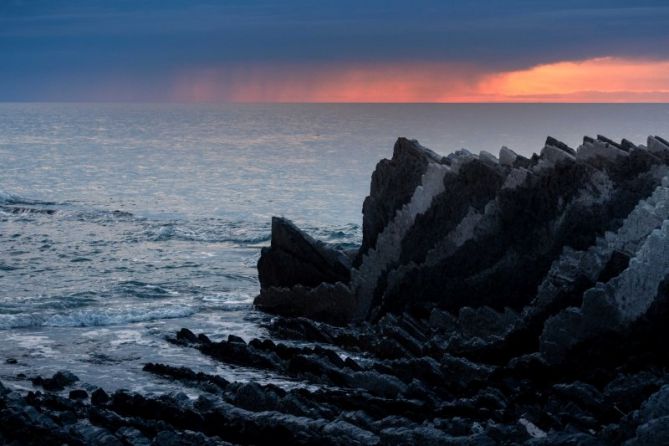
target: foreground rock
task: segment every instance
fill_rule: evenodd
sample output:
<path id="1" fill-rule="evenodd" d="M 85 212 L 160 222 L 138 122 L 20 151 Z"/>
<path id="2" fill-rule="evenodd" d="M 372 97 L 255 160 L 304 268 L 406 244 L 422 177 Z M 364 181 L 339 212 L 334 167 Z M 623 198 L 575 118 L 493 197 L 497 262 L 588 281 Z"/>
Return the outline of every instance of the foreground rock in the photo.
<path id="1" fill-rule="evenodd" d="M 464 332 L 462 323 L 490 320 L 490 313 L 462 314 L 456 319 L 436 310 L 427 315 L 386 315 L 377 323 L 342 328 L 302 318 L 275 318 L 267 328 L 273 339 L 242 339 L 232 335 L 222 341 L 211 341 L 207 336 L 183 329 L 166 341 L 219 361 L 224 366 L 259 370 L 301 384 L 290 389 L 251 382 L 231 382 L 221 377 L 184 367 L 147 363 L 145 372 L 175 382 L 200 397 L 190 398 L 182 393 L 158 396 L 119 391 L 110 394 L 101 389 L 86 393 L 77 379 L 61 380 L 65 372 L 35 382 L 64 382 L 62 390 L 21 393 L 0 386 L 0 444 L 127 444 L 135 445 L 210 444 L 398 445 L 507 444 L 666 444 L 669 415 L 669 360 L 659 348 L 668 333 L 655 331 L 658 341 L 637 346 L 636 352 L 626 348 L 616 357 L 609 348 L 605 361 L 553 365 L 537 353 L 520 355 L 500 364 L 480 362 L 459 354 L 463 333 L 480 341 L 494 335 L 483 323 L 474 323 Z"/>

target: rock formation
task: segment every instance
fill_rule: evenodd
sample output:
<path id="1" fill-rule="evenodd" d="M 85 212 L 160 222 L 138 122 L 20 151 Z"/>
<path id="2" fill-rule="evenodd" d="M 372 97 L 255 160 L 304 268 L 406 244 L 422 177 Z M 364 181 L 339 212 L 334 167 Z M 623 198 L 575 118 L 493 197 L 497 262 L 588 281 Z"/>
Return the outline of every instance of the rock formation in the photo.
<path id="1" fill-rule="evenodd" d="M 543 364 L 538 372 L 541 380 L 561 370 L 566 379 L 577 379 L 599 385 L 599 391 L 625 377 L 611 373 L 596 377 L 603 367 L 631 368 L 640 374 L 651 367 L 664 367 L 668 356 L 658 339 L 665 338 L 669 299 L 669 142 L 657 136 L 648 138 L 646 145 L 637 145 L 625 139 L 618 143 L 599 134 L 596 138 L 586 137 L 576 150 L 549 136 L 540 154 L 527 159 L 502 146 L 498 158 L 485 151 L 476 156 L 465 149 L 443 158 L 414 142 L 399 138 L 391 160 L 382 160 L 373 175 L 371 189 L 363 207 L 363 242 L 350 271 L 350 279 L 308 286 L 305 282 L 275 290 L 263 287 L 256 307 L 269 312 L 280 294 L 280 314 L 303 316 L 341 325 L 386 322 L 391 315 L 412 315 L 432 326 L 432 334 L 417 338 L 418 344 L 428 340 L 449 354 L 484 364 L 515 368 L 531 359 Z M 416 355 L 416 346 L 395 334 L 401 328 L 381 330 L 386 350 Z M 337 314 L 314 312 L 329 298 L 338 303 Z M 646 428 L 667 429 L 666 421 Z M 630 357 L 639 362 L 631 367 Z"/>
<path id="2" fill-rule="evenodd" d="M 486 151 L 477 156 L 463 150 L 443 158 L 414 141 L 399 138 L 391 160 L 381 160 L 372 176 L 370 192 L 363 205 L 363 243 L 350 267 L 346 255 L 313 240 L 285 220 L 273 220 L 272 247 L 263 251 L 259 264 L 261 292 L 255 303 L 259 309 L 284 315 L 302 316 L 338 324 L 377 320 L 385 314 L 435 308 L 456 314 L 462 309 L 513 310 L 522 314 L 512 327 L 507 327 L 511 336 L 531 325 L 544 353 L 552 359 L 570 345 L 580 343 L 597 322 L 583 319 L 585 311 L 595 305 L 595 320 L 605 302 L 609 312 L 629 323 L 644 315 L 656 298 L 658 285 L 669 271 L 663 257 L 663 222 L 667 217 L 669 143 L 660 137 L 649 137 L 646 146 L 637 146 L 625 139 L 620 144 L 600 135 L 595 139 L 587 137 L 576 151 L 550 136 L 540 154 L 527 159 L 503 146 L 498 159 Z M 285 228 L 295 235 L 289 241 Z M 578 323 L 588 328 L 575 329 Z"/>

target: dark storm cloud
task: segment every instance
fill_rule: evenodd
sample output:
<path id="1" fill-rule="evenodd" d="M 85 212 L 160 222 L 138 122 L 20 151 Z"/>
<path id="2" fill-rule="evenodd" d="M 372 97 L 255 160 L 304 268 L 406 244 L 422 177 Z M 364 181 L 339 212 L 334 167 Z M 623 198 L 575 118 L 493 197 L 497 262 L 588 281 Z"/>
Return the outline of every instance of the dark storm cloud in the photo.
<path id="1" fill-rule="evenodd" d="M 363 1 L 245 1 L 165 0 L 159 1 L 103 0 L 1 0 L 0 5 L 0 100 L 81 99 L 102 97 L 100 87 L 111 88 L 114 93 L 138 99 L 158 99 L 168 86 L 171 73 L 186 68 L 252 63 L 333 63 L 413 61 L 471 63 L 491 71 L 517 69 L 548 62 L 606 56 L 669 59 L 669 5 L 664 1 L 507 1 L 479 0 L 458 2 L 440 1 Z"/>

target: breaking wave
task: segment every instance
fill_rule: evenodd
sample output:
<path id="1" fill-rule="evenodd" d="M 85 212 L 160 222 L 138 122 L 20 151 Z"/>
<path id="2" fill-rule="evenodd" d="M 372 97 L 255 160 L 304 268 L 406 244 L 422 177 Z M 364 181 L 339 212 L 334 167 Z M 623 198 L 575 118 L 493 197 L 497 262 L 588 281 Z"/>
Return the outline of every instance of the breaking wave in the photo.
<path id="1" fill-rule="evenodd" d="M 91 327 L 115 325 L 119 325 L 156 320 L 181 318 L 190 316 L 196 313 L 198 309 L 187 306 L 162 306 L 149 308 L 131 307 L 112 309 L 81 310 L 69 313 L 63 313 L 47 315 L 41 314 L 22 314 L 0 315 L 0 329 L 51 327 Z"/>
<path id="2" fill-rule="evenodd" d="M 25 198 L 14 194 L 9 193 L 1 189 L 0 190 L 0 205 L 51 205 L 55 203 Z"/>
<path id="3" fill-rule="evenodd" d="M 212 222 L 203 222 L 196 221 L 192 222 L 177 222 L 164 224 L 150 228 L 145 231 L 145 235 L 148 240 L 157 242 L 170 240 L 215 243 L 258 244 L 264 243 L 270 241 L 270 234 L 268 225 L 257 225 L 234 223 L 222 221 Z"/>
<path id="4" fill-rule="evenodd" d="M 188 241 L 214 243 L 231 243 L 243 245 L 260 245 L 267 244 L 271 239 L 271 228 L 268 223 L 234 222 L 223 220 L 209 219 L 192 221 L 172 222 L 149 228 L 143 233 L 148 240 L 157 242 L 174 240 L 179 241 Z M 303 226 L 307 232 L 315 238 L 343 249 L 357 247 L 361 242 L 361 233 L 360 226 L 355 224 L 348 224 L 343 226 L 315 227 Z"/>

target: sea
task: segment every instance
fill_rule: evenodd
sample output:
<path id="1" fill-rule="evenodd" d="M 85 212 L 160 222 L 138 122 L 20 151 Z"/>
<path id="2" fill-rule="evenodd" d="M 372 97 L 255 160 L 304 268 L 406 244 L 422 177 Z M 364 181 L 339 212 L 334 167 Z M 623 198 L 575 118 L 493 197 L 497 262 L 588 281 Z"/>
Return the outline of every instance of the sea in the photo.
<path id="1" fill-rule="evenodd" d="M 270 382 L 287 387 L 300 384 L 260 371 L 223 365 L 189 349 L 165 341 L 183 326 L 218 341 L 233 333 L 247 339 L 270 336 L 266 328 L 272 317 L 254 310 L 252 303 L 259 290 L 256 266 L 262 247 L 269 245 L 271 216 L 288 217 L 316 238 L 349 249 L 361 243 L 362 203 L 369 190 L 371 173 L 380 159 L 391 157 L 394 141 L 400 136 L 412 138 L 444 156 L 463 147 L 475 153 L 484 150 L 496 154 L 503 145 L 525 156 L 540 151 L 548 134 L 576 148 L 585 134 L 644 143 L 649 134 L 669 137 L 669 104 L 242 104 L 0 103 L 0 382 L 18 388 L 31 388 L 30 378 L 67 369 L 92 386 L 158 393 L 179 391 L 171 382 L 142 371 L 144 363 L 157 362 L 218 374 L 230 380 Z"/>

